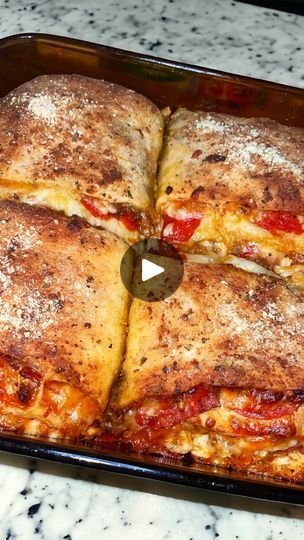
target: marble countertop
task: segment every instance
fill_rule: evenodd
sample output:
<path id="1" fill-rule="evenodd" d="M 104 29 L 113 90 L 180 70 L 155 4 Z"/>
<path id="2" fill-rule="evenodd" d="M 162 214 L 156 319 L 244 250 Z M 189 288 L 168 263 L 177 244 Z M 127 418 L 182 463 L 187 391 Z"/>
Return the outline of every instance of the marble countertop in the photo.
<path id="1" fill-rule="evenodd" d="M 304 32 L 304 17 L 297 15 L 266 9 L 238 2 L 226 0 L 87 0 L 83 2 L 76 0 L 40 0 L 35 2 L 28 0 L 0 0 L 0 37 L 23 32 L 42 32 L 74 37 L 164 57 L 271 80 L 297 86 L 304 86 L 303 38 Z"/>
<path id="2" fill-rule="evenodd" d="M 300 508 L 242 499 L 226 495 L 165 485 L 154 482 L 79 470 L 75 468 L 40 462 L 35 463 L 23 458 L 0 453 L 0 538 L 7 540 L 82 540 L 86 539 L 163 540 L 212 540 L 216 538 L 227 540 L 278 540 L 301 539 L 304 535 L 304 509 Z M 137 0 L 88 0 L 81 2 L 74 0 L 41 0 L 34 2 L 27 0 L 0 0 L 0 37 L 23 32 L 43 32 L 70 36 L 152 54 L 303 87 L 304 83 L 304 17 L 264 9 L 228 0 Z"/>

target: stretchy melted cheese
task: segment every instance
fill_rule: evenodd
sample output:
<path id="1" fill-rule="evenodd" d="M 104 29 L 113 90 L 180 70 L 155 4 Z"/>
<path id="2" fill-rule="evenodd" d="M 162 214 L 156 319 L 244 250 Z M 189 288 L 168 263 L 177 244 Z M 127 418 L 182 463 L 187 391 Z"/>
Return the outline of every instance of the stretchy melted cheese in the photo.
<path id="1" fill-rule="evenodd" d="M 304 368 L 303 357 L 304 335 L 304 303 L 301 294 L 290 289 L 283 280 L 272 275 L 247 272 L 230 264 L 202 264 L 193 261 L 186 262 L 183 282 L 177 291 L 166 300 L 149 304 L 134 298 L 131 308 L 126 356 L 119 384 L 113 395 L 112 416 L 114 435 L 131 442 L 136 450 L 181 455 L 191 452 L 194 457 L 207 463 L 289 478 L 304 479 L 303 421 L 304 409 Z"/>
<path id="2" fill-rule="evenodd" d="M 119 371 L 123 353 L 128 304 L 128 295 L 120 279 L 120 263 L 127 246 L 124 242 L 108 232 L 95 230 L 76 216 L 69 218 L 50 210 L 1 200 L 0 210 L 0 428 L 32 434 L 74 438 L 96 430 L 108 401 L 108 396 L 114 379 Z"/>
<path id="3" fill-rule="evenodd" d="M 181 109 L 173 115 L 168 127 L 164 151 L 160 169 L 157 203 L 158 212 L 163 216 L 162 235 L 164 239 L 184 247 L 188 250 L 202 252 L 213 251 L 222 255 L 231 253 L 259 261 L 280 272 L 280 267 L 303 263 L 304 251 L 304 130 L 281 125 L 269 119 L 247 119 L 212 113 L 194 112 Z M 299 282 L 299 268 L 296 276 Z"/>
<path id="4" fill-rule="evenodd" d="M 64 212 L 69 216 L 75 213 L 95 225 L 101 226 L 122 236 L 130 242 L 136 241 L 141 234 L 149 234 L 152 225 L 151 217 L 155 172 L 162 138 L 163 120 L 160 112 L 148 99 L 130 90 L 108 82 L 74 75 L 53 75 L 39 77 L 17 88 L 0 101 L 0 197 L 19 198 L 23 202 L 48 206 Z"/>

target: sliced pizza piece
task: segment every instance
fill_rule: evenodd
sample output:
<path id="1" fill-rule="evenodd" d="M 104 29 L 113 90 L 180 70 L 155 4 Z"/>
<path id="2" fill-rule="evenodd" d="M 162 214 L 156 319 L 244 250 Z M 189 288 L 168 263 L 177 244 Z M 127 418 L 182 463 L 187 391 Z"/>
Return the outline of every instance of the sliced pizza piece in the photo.
<path id="1" fill-rule="evenodd" d="M 75 214 L 81 216 L 91 224 L 114 232 L 130 242 L 138 240 L 141 235 L 149 235 L 153 229 L 151 216 L 153 212 L 154 184 L 158 156 L 162 140 L 163 122 L 162 115 L 156 106 L 145 97 L 121 86 L 108 82 L 75 75 L 44 75 L 26 83 L 14 90 L 0 101 L 0 198 L 17 199 L 22 202 L 44 206 L 63 212 L 69 216 Z"/>
<path id="2" fill-rule="evenodd" d="M 173 115 L 169 124 L 159 177 L 157 209 L 162 216 L 162 238 L 191 251 L 204 253 L 212 251 L 225 256 L 229 253 L 257 261 L 282 274 L 291 276 L 296 284 L 304 286 L 304 166 L 304 130 L 282 125 L 268 119 L 235 117 L 216 113 L 196 112 L 180 109 Z"/>
<path id="3" fill-rule="evenodd" d="M 288 288 L 285 282 L 276 276 L 247 272 L 230 264 L 223 265 L 186 262 L 183 282 L 174 294 L 164 301 L 148 303 L 134 298 L 131 308 L 126 356 L 118 386 L 112 396 L 111 417 L 113 439 L 130 443 L 136 451 L 165 454 L 179 458 L 190 452 L 195 459 L 205 463 L 274 476 L 304 480 L 304 437 L 303 426 L 304 404 L 304 302 L 301 294 Z"/>
<path id="4" fill-rule="evenodd" d="M 128 294 L 120 280 L 120 264 L 127 245 L 113 234 L 95 229 L 77 217 L 68 218 L 51 210 L 0 200 L 0 428 L 34 435 L 75 438 L 88 435 L 97 429 L 106 406 L 111 386 L 121 366 L 128 307 Z"/>

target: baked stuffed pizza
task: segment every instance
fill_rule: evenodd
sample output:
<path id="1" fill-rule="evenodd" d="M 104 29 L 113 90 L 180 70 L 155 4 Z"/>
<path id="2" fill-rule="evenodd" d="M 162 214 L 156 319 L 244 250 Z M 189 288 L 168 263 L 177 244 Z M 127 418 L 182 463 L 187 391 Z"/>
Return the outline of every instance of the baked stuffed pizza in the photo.
<path id="1" fill-rule="evenodd" d="M 196 112 L 180 109 L 172 117 L 168 129 L 159 179 L 157 207 L 163 218 L 162 239 L 178 244 L 188 250 L 201 253 L 212 251 L 222 255 L 230 253 L 257 261 L 285 275 L 293 275 L 295 281 L 304 284 L 303 270 L 304 248 L 304 130 L 279 124 L 272 120 L 255 118 L 240 118 L 216 113 Z"/>
<path id="2" fill-rule="evenodd" d="M 194 458 L 205 463 L 274 476 L 304 480 L 303 420 L 304 410 L 304 303 L 300 293 L 291 291 L 281 278 L 248 272 L 231 265 L 204 264 L 189 262 L 185 264 L 184 280 L 178 290 L 165 301 L 149 303 L 134 299 L 131 308 L 126 357 L 118 387 L 113 395 L 112 412 L 112 437 L 131 443 L 134 450 L 180 457 L 190 452 Z"/>
<path id="3" fill-rule="evenodd" d="M 17 88 L 0 101 L 0 196 L 6 198 L 17 198 L 22 202 L 50 207 L 69 215 L 79 215 L 95 226 L 101 226 L 116 233 L 131 242 L 139 239 L 142 234 L 150 235 L 151 229 L 151 206 L 154 194 L 154 180 L 162 136 L 163 123 L 161 113 L 147 98 L 121 86 L 108 82 L 75 75 L 46 75 L 37 78 Z"/>
<path id="4" fill-rule="evenodd" d="M 108 232 L 96 230 L 77 217 L 67 218 L 50 210 L 1 200 L 0 205 L 0 428 L 41 436 L 74 438 L 95 432 L 107 403 L 111 385 L 121 365 L 128 305 L 127 293 L 121 282 L 119 271 L 121 258 L 126 248 L 125 242 Z"/>

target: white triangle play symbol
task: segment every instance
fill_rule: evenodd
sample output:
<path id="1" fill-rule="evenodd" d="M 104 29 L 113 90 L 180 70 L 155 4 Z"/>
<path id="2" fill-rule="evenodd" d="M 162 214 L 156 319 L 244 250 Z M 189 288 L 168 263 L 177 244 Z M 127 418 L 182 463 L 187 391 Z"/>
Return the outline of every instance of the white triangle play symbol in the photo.
<path id="1" fill-rule="evenodd" d="M 142 280 L 143 282 L 148 280 L 164 272 L 164 268 L 144 258 L 142 260 Z"/>

